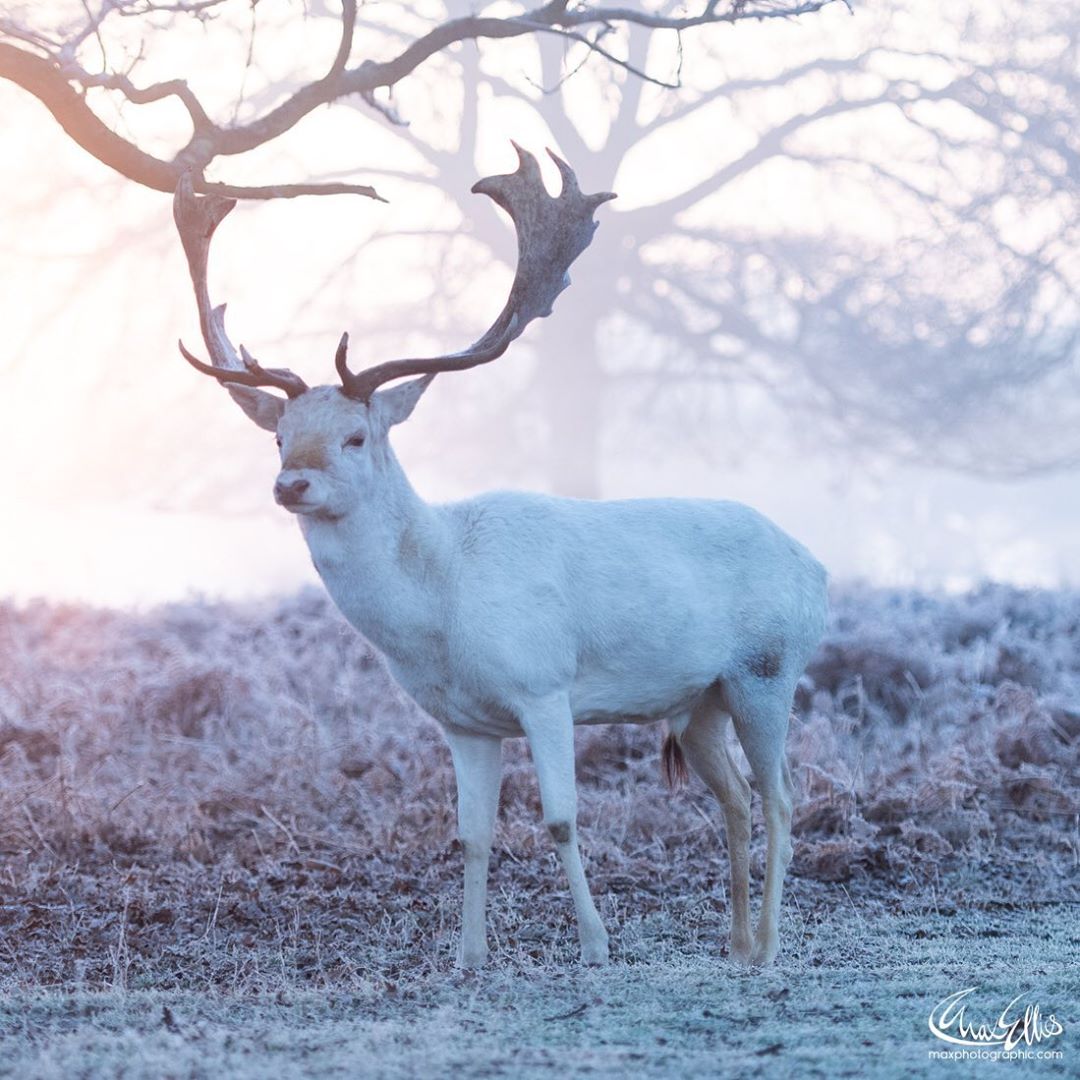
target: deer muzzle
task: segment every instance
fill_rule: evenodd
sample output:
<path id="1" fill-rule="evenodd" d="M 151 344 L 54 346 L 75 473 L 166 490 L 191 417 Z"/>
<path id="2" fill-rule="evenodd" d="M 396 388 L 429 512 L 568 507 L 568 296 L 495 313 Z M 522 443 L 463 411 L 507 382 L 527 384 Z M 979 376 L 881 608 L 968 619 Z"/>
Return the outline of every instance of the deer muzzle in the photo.
<path id="1" fill-rule="evenodd" d="M 305 495 L 311 486 L 310 481 L 304 478 L 282 473 L 274 484 L 274 496 L 277 503 L 286 508 L 293 508 L 303 503 Z"/>

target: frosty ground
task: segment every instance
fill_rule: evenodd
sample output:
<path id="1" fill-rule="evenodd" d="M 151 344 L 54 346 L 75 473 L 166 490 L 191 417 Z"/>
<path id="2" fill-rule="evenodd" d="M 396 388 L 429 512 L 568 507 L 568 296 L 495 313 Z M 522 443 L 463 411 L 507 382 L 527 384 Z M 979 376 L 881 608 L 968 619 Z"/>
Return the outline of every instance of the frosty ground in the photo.
<path id="1" fill-rule="evenodd" d="M 988 1019 L 1023 989 L 1064 1022 L 1063 1059 L 995 1066 L 1065 1076 L 1077 1073 L 1080 812 L 1080 596 L 990 588 L 953 598 L 852 588 L 836 591 L 831 630 L 800 689 L 789 747 L 800 789 L 779 964 L 767 973 L 742 973 L 726 959 L 726 860 L 719 814 L 701 784 L 672 796 L 659 783 L 657 731 L 616 726 L 579 733 L 581 831 L 591 880 L 612 936 L 614 964 L 602 972 L 577 968 L 569 901 L 540 819 L 536 787 L 523 746 L 509 746 L 492 876 L 492 967 L 479 976 L 453 972 L 461 874 L 449 757 L 436 730 L 389 682 L 377 659 L 316 593 L 249 607 L 188 603 L 139 615 L 50 606 L 0 608 L 0 1076 L 532 1075 L 975 1075 L 975 1065 L 931 1062 L 927 1014 L 944 995 L 974 985 Z M 753 856 L 759 876 L 764 843 L 758 821 Z"/>

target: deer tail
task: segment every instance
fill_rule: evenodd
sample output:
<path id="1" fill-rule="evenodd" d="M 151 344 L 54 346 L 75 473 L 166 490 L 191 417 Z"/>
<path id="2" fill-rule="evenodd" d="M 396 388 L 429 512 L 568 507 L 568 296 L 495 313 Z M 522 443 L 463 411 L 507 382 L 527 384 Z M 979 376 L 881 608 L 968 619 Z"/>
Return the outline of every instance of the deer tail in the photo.
<path id="1" fill-rule="evenodd" d="M 685 757 L 677 736 L 669 730 L 662 744 L 661 760 L 662 774 L 669 790 L 673 792 L 679 791 L 685 787 L 689 779 L 689 773 Z"/>

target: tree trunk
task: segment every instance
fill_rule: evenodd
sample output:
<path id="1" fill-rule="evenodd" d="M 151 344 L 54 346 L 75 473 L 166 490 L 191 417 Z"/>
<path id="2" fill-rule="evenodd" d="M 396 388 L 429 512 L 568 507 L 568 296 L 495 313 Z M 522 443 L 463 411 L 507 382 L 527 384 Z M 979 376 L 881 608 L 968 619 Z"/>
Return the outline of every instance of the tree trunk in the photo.
<path id="1" fill-rule="evenodd" d="M 537 345 L 538 354 L 536 384 L 548 431 L 544 457 L 550 490 L 555 494 L 596 499 L 601 493 L 601 441 L 603 418 L 603 376 L 597 344 L 598 314 L 597 296 L 589 290 L 576 291 L 580 286 L 576 283 L 557 300 L 553 316 L 541 323 L 543 330 Z"/>

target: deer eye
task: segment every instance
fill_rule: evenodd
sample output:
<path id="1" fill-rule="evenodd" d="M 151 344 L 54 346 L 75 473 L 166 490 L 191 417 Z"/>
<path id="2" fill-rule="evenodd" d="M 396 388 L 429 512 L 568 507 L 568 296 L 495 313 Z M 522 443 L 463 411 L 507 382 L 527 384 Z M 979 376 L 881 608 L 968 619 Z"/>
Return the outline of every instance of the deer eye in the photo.
<path id="1" fill-rule="evenodd" d="M 275 441 L 278 448 L 282 447 L 283 443 L 282 439 L 280 435 L 275 437 Z"/>
<path id="2" fill-rule="evenodd" d="M 347 439 L 345 443 L 345 447 L 362 447 L 365 442 L 365 435 L 358 432 Z"/>

